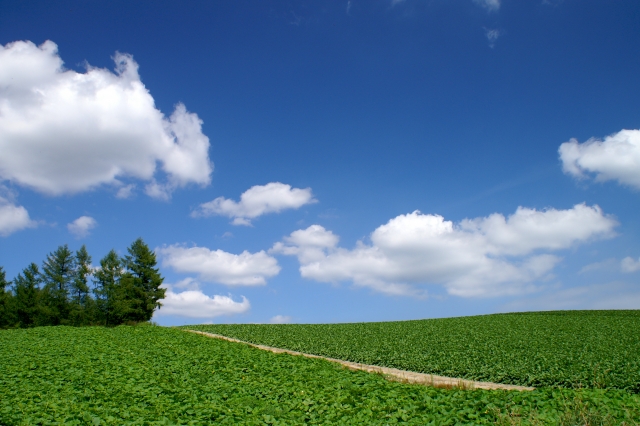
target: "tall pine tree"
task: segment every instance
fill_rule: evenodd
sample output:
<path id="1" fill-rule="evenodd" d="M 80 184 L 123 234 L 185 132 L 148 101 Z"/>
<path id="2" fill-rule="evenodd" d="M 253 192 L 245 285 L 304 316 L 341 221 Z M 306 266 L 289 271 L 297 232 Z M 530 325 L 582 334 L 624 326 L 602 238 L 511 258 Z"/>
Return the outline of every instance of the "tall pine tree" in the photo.
<path id="1" fill-rule="evenodd" d="M 48 255 L 43 265 L 43 273 L 44 289 L 50 322 L 51 325 L 69 324 L 69 314 L 70 310 L 69 295 L 72 283 L 75 273 L 75 260 L 73 255 L 66 244 L 65 244 L 53 252 Z"/>
<path id="2" fill-rule="evenodd" d="M 120 279 L 122 275 L 123 270 L 121 259 L 113 249 L 100 261 L 100 267 L 93 273 L 94 285 L 93 293 L 96 297 L 96 302 L 98 314 L 98 320 L 101 324 L 108 325 L 113 325 L 119 323 L 119 314 L 116 310 L 117 301 L 119 294 Z"/>
<path id="3" fill-rule="evenodd" d="M 159 270 L 156 267 L 157 262 L 155 253 L 151 251 L 141 238 L 137 238 L 128 249 L 128 254 L 124 259 L 124 265 L 127 271 L 123 276 L 121 280 L 122 290 L 126 294 L 125 321 L 140 322 L 150 320 L 155 309 L 163 305 L 158 301 L 165 297 L 165 289 L 159 287 L 165 279 L 159 274 Z"/>
<path id="4" fill-rule="evenodd" d="M 15 305 L 16 316 L 20 327 L 31 327 L 39 325 L 47 325 L 47 318 L 44 318 L 41 304 L 41 292 L 40 287 L 41 279 L 41 275 L 37 265 L 33 262 L 14 279 Z"/>
<path id="5" fill-rule="evenodd" d="M 0 328 L 6 328 L 14 324 L 12 296 L 8 288 L 9 284 L 6 280 L 6 274 L 3 267 L 0 266 Z"/>
<path id="6" fill-rule="evenodd" d="M 71 303 L 70 310 L 70 320 L 73 325 L 89 325 L 92 321 L 93 301 L 89 295 L 88 278 L 91 273 L 91 257 L 88 253 L 84 244 L 75 254 L 75 268 L 70 288 Z"/>

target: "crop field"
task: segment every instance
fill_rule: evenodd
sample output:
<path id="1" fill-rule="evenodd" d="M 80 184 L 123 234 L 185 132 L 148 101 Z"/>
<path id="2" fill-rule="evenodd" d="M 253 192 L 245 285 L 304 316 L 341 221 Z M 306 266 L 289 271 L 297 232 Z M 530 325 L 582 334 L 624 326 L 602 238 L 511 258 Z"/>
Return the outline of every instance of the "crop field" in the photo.
<path id="1" fill-rule="evenodd" d="M 442 389 L 392 382 L 380 375 L 351 371 L 327 361 L 267 352 L 244 345 L 210 338 L 169 328 L 149 326 L 121 326 L 114 328 L 90 327 L 81 328 L 53 327 L 0 331 L 0 425 L 13 425 L 194 424 L 427 424 L 440 425 L 469 424 L 575 424 L 578 418 L 594 418 L 601 424 L 640 424 L 640 396 L 624 390 L 590 389 L 542 389 L 531 392 Z"/>
<path id="2" fill-rule="evenodd" d="M 635 393 L 640 393 L 640 311 L 569 311 L 503 314 L 441 319 L 374 323 L 289 325 L 202 325 L 185 327 L 223 335 L 245 341 L 350 361 L 459 378 L 538 387 L 623 389 Z"/>

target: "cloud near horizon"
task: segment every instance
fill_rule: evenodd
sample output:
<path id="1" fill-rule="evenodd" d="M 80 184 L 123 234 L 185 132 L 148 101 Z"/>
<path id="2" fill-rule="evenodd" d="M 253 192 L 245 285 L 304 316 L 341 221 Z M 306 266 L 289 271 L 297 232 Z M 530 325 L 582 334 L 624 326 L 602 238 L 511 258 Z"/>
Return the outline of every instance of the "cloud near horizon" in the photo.
<path id="1" fill-rule="evenodd" d="M 265 185 L 256 185 L 241 194 L 239 202 L 221 197 L 200 205 L 196 210 L 192 212 L 192 217 L 203 217 L 215 215 L 226 216 L 233 219 L 232 224 L 250 226 L 251 220 L 264 214 L 277 213 L 287 209 L 298 209 L 304 205 L 318 202 L 313 197 L 311 188 L 293 188 L 289 185 L 278 182 L 272 182 Z"/>
<path id="2" fill-rule="evenodd" d="M 625 129 L 606 137 L 602 140 L 592 138 L 583 143 L 579 143 L 575 138 L 560 145 L 558 151 L 564 172 L 578 179 L 585 179 L 593 174 L 597 182 L 614 180 L 623 185 L 629 186 L 635 189 L 640 189 L 640 129 L 629 130 Z"/>
<path id="3" fill-rule="evenodd" d="M 168 287 L 165 294 L 165 298 L 161 300 L 162 306 L 154 315 L 175 315 L 184 317 L 204 319 L 227 315 L 233 315 L 247 312 L 250 308 L 250 302 L 246 297 L 242 296 L 242 302 L 236 302 L 230 296 L 215 295 L 211 297 L 198 290 L 188 290 L 177 293 Z"/>
<path id="4" fill-rule="evenodd" d="M 299 230 L 274 245 L 270 252 L 297 256 L 302 277 L 322 282 L 350 281 L 359 286 L 368 287 L 383 293 L 401 295 L 424 295 L 424 284 L 442 285 L 449 294 L 464 297 L 488 297 L 526 293 L 535 289 L 534 281 L 547 278 L 561 258 L 547 252 L 564 249 L 596 239 L 613 237 L 617 222 L 598 207 L 579 204 L 568 210 L 547 209 L 542 211 L 520 207 L 509 217 L 496 213 L 486 217 L 463 220 L 456 224 L 438 215 L 424 214 L 418 211 L 391 219 L 388 223 L 377 228 L 370 236 L 370 244 L 360 241 L 350 250 L 338 247 L 338 237 L 318 224 Z"/>
<path id="5" fill-rule="evenodd" d="M 0 108 L 0 178 L 49 195 L 73 194 L 109 185 L 119 190 L 117 195 L 123 199 L 130 195 L 132 187 L 121 179 L 138 179 L 147 182 L 146 193 L 154 198 L 168 199 L 172 191 L 188 184 L 209 185 L 213 168 L 208 156 L 209 140 L 201 131 L 202 122 L 196 114 L 188 112 L 183 104 L 178 104 L 169 118 L 155 107 L 153 98 L 139 78 L 138 65 L 130 54 L 116 53 L 114 59 L 116 66 L 115 72 L 89 66 L 84 73 L 64 69 L 56 44 L 49 40 L 38 46 L 29 41 L 17 41 L 0 47 L 0 86 L 3 90 Z M 165 174 L 158 177 L 158 168 Z"/>
<path id="6" fill-rule="evenodd" d="M 205 247 L 187 247 L 176 244 L 157 248 L 156 252 L 162 258 L 163 266 L 170 267 L 177 272 L 184 273 L 198 274 L 198 278 L 202 281 L 222 284 L 230 286 L 253 286 L 266 284 L 266 279 L 278 275 L 280 270 L 277 260 L 263 251 L 251 253 L 245 250 L 240 254 L 234 254 L 219 250 L 211 250 Z"/>

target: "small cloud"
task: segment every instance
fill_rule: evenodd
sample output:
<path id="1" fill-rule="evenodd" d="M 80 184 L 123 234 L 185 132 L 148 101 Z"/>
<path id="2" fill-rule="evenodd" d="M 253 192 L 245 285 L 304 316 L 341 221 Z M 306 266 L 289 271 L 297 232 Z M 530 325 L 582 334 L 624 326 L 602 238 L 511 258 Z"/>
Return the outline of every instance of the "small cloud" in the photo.
<path id="1" fill-rule="evenodd" d="M 349 14 L 352 6 L 352 4 L 351 0 L 348 0 L 347 2 L 346 9 L 346 13 Z"/>
<path id="2" fill-rule="evenodd" d="M 233 233 L 232 233 L 228 231 L 224 233 L 221 238 L 226 239 L 232 238 L 234 237 Z"/>
<path id="3" fill-rule="evenodd" d="M 625 257 L 621 262 L 621 269 L 623 272 L 630 273 L 640 270 L 640 259 L 639 257 L 637 261 L 631 257 Z"/>
<path id="4" fill-rule="evenodd" d="M 498 11 L 500 7 L 500 0 L 473 0 L 474 2 L 475 3 L 486 9 L 490 12 Z"/>
<path id="5" fill-rule="evenodd" d="M 200 290 L 200 283 L 195 279 L 191 277 L 187 277 L 170 286 L 168 284 L 167 287 L 172 288 L 176 288 L 186 290 L 194 290 L 192 291 Z"/>
<path id="6" fill-rule="evenodd" d="M 157 199 L 163 201 L 169 201 L 171 198 L 171 194 L 173 189 L 170 185 L 166 184 L 160 184 L 154 180 L 145 186 L 145 193 L 149 196 Z"/>
<path id="7" fill-rule="evenodd" d="M 127 199 L 131 197 L 132 196 L 136 186 L 135 184 L 130 184 L 119 188 L 119 189 L 116 194 L 116 198 L 123 199 Z"/>
<path id="8" fill-rule="evenodd" d="M 502 34 L 502 32 L 498 29 L 492 29 L 484 28 L 486 37 L 489 42 L 489 47 L 494 48 L 497 40 Z"/>
<path id="9" fill-rule="evenodd" d="M 391 7 L 393 7 L 399 4 L 404 2 L 406 0 L 391 0 Z"/>
<path id="10" fill-rule="evenodd" d="M 91 230 L 97 226 L 97 222 L 94 218 L 87 216 L 82 216 L 70 223 L 66 225 L 69 232 L 79 239 L 88 236 Z"/>
<path id="11" fill-rule="evenodd" d="M 32 228 L 37 226 L 36 222 L 31 220 L 27 211 L 24 207 L 15 205 L 15 204 L 7 199 L 0 196 L 0 236 L 7 236 L 17 231 L 27 228 Z"/>
<path id="12" fill-rule="evenodd" d="M 579 143 L 575 138 L 562 144 L 558 149 L 564 172 L 578 179 L 585 179 L 594 174 L 597 182 L 614 180 L 623 185 L 636 189 L 640 189 L 640 129 L 622 130 L 601 140 L 592 138 L 583 143 Z"/>
<path id="13" fill-rule="evenodd" d="M 613 270 L 617 269 L 618 262 L 615 258 L 611 258 L 606 260 L 599 262 L 592 263 L 585 266 L 579 271 L 580 274 L 602 270 Z"/>
<path id="14" fill-rule="evenodd" d="M 273 317 L 272 317 L 269 322 L 271 324 L 287 324 L 292 322 L 292 318 L 291 316 L 277 315 Z"/>
<path id="15" fill-rule="evenodd" d="M 234 219 L 230 222 L 234 225 L 251 226 L 251 220 L 264 214 L 280 212 L 287 209 L 297 209 L 307 204 L 317 203 L 310 188 L 293 188 L 289 185 L 278 182 L 272 182 L 265 185 L 256 185 L 241 194 L 239 202 L 221 197 L 200 205 L 190 216 L 195 217 L 205 217 L 215 215 L 227 216 Z"/>

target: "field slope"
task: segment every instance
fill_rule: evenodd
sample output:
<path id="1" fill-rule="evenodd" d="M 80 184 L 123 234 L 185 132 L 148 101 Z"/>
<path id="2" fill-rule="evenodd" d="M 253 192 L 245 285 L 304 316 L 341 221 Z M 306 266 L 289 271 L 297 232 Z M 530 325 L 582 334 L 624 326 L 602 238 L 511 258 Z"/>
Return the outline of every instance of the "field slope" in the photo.
<path id="1" fill-rule="evenodd" d="M 635 393 L 640 393 L 640 310 L 628 311 L 567 311 L 501 314 L 441 319 L 394 322 L 337 324 L 241 325 L 201 325 L 184 327 L 235 338 L 239 340 L 355 362 L 473 380 L 537 387 L 622 389 Z"/>
<path id="2" fill-rule="evenodd" d="M 574 424 L 575 416 L 589 415 L 608 422 L 599 424 L 639 424 L 640 396 L 621 390 L 596 390 L 546 389 L 529 392 L 447 390 L 392 382 L 379 375 L 350 371 L 326 361 L 267 352 L 241 344 L 228 342 L 163 327 L 121 327 L 111 329 L 96 327 L 85 328 L 55 327 L 0 331 L 0 425 L 158 425 L 181 424 L 201 425 L 214 424 L 407 424 L 426 425 L 513 424 L 513 418 L 528 424 L 531 418 L 538 424 Z"/>

